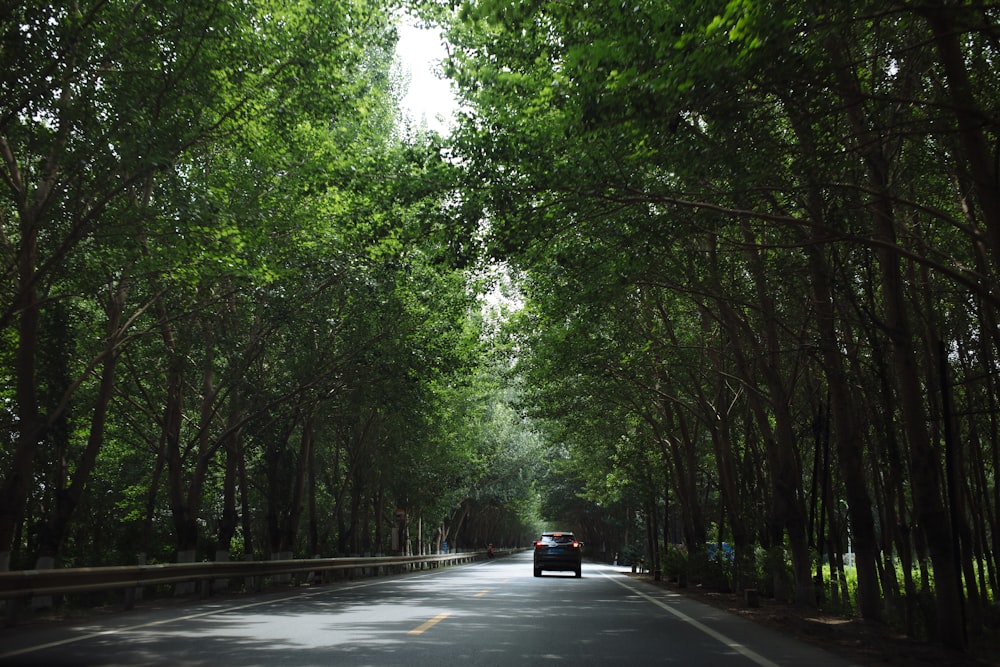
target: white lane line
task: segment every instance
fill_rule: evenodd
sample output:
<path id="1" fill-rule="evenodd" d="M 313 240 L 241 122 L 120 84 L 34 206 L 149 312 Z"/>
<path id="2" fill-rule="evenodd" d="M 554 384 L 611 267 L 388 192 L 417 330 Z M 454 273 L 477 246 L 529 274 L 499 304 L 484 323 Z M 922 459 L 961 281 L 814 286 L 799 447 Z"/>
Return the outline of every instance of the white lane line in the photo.
<path id="1" fill-rule="evenodd" d="M 782 667 L 777 663 L 773 662 L 734 640 L 656 598 L 641 591 L 613 576 L 600 572 L 602 576 L 630 591 L 673 615 L 679 619 L 691 625 L 709 636 L 730 648 L 762 667 Z"/>

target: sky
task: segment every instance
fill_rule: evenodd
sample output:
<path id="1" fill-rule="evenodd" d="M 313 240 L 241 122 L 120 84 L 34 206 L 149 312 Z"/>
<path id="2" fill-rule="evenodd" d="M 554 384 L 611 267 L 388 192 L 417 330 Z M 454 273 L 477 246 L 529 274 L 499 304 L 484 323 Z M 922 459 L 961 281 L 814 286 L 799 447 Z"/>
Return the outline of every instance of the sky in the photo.
<path id="1" fill-rule="evenodd" d="M 399 42 L 397 46 L 397 54 L 404 72 L 408 72 L 410 77 L 409 90 L 402 102 L 404 110 L 418 127 L 425 118 L 428 128 L 446 134 L 448 127 L 448 120 L 457 106 L 447 80 L 440 79 L 435 73 L 439 68 L 439 64 L 445 55 L 445 50 L 437 30 L 430 30 L 415 27 L 405 20 L 401 20 L 399 27 Z M 437 118 L 440 114 L 445 120 L 440 122 Z"/>
<path id="2" fill-rule="evenodd" d="M 428 128 L 446 135 L 448 131 L 448 120 L 458 107 L 448 81 L 438 78 L 435 72 L 446 53 L 437 30 L 418 29 L 403 19 L 398 26 L 399 38 L 397 53 L 402 68 L 410 73 L 409 91 L 402 101 L 403 109 L 418 126 L 425 118 Z M 484 297 L 483 307 L 491 312 L 491 319 L 505 317 L 506 313 L 523 308 L 523 301 L 518 291 L 516 284 L 504 265 L 496 265 L 496 281 Z M 444 120 L 438 120 L 437 116 L 443 116 Z"/>

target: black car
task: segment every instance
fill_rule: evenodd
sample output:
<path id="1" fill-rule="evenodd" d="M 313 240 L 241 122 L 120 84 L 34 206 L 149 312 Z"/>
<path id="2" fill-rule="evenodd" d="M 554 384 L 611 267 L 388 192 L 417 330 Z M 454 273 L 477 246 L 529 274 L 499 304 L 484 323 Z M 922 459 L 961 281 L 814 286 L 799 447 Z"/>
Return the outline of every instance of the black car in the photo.
<path id="1" fill-rule="evenodd" d="M 581 577 L 582 551 L 582 544 L 570 532 L 546 532 L 534 543 L 534 554 L 533 561 L 535 577 L 540 577 L 543 570 L 556 571 L 573 571 L 576 577 Z"/>

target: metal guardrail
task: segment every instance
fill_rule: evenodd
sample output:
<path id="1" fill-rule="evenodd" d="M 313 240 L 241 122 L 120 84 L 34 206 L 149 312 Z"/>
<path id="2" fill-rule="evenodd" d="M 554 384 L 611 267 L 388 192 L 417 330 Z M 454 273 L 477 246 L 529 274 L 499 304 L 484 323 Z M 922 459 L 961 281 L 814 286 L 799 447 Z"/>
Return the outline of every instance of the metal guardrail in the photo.
<path id="1" fill-rule="evenodd" d="M 487 558 L 485 550 L 461 553 L 418 556 L 397 556 L 297 559 L 261 561 L 230 561 L 38 570 L 23 570 L 0 572 L 0 601 L 6 600 L 8 625 L 14 623 L 19 602 L 38 597 L 115 590 L 126 591 L 126 608 L 133 606 L 136 590 L 149 586 L 200 582 L 202 596 L 212 592 L 212 582 L 240 578 L 252 582 L 249 586 L 260 591 L 266 578 L 302 573 L 321 574 L 335 571 L 356 570 L 363 576 L 366 570 L 373 574 L 389 569 L 403 570 L 466 563 Z M 498 555 L 510 552 L 497 550 Z"/>

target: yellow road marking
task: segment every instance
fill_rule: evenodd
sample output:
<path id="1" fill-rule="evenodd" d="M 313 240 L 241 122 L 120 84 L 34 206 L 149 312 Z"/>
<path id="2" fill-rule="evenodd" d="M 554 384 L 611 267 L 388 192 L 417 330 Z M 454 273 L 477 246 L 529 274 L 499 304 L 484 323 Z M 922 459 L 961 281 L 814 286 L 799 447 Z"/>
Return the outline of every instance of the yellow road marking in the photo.
<path id="1" fill-rule="evenodd" d="M 417 627 L 407 633 L 409 635 L 420 635 L 435 625 L 451 615 L 448 611 L 440 614 Z"/>
<path id="2" fill-rule="evenodd" d="M 475 594 L 474 593 L 474 597 L 481 597 L 485 595 L 489 592 L 489 589 L 485 589 L 481 591 Z"/>

